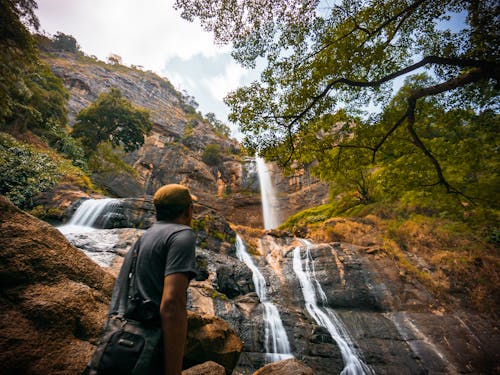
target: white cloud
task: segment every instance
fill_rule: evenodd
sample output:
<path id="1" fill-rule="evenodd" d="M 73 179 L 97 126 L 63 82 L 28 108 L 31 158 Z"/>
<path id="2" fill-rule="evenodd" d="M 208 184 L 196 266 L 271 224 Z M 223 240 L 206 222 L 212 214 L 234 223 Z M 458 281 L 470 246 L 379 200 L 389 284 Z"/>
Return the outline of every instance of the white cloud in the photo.
<path id="1" fill-rule="evenodd" d="M 38 0 L 39 9 L 37 13 L 41 21 L 42 28 L 52 34 L 58 31 L 73 35 L 78 41 L 86 53 L 95 55 L 101 59 L 106 59 L 110 53 L 115 53 L 121 56 L 126 64 L 141 65 L 148 69 L 159 71 L 164 64 L 166 59 L 177 56 L 183 59 L 188 59 L 197 54 L 213 56 L 221 49 L 214 45 L 212 35 L 203 31 L 199 25 L 181 19 L 179 13 L 173 9 L 173 1 L 169 0 L 91 0 L 79 1 L 57 0 Z"/>
<path id="2" fill-rule="evenodd" d="M 222 100 L 229 92 L 234 90 L 242 83 L 242 79 L 246 76 L 248 72 L 243 68 L 239 65 L 232 61 L 225 66 L 224 74 L 221 74 L 211 77 L 204 78 L 202 82 L 205 85 L 215 98 Z"/>

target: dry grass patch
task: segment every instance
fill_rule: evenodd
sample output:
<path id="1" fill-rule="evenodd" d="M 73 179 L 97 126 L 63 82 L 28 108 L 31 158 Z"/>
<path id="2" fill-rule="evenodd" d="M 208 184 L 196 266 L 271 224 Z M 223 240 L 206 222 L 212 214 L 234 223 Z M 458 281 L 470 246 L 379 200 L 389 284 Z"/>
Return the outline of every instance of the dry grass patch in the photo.
<path id="1" fill-rule="evenodd" d="M 247 247 L 247 251 L 251 254 L 256 255 L 261 255 L 259 249 L 259 245 L 260 239 L 265 235 L 265 230 L 262 229 L 249 227 L 241 225 L 237 225 L 231 224 L 231 228 L 242 238 L 245 243 Z"/>

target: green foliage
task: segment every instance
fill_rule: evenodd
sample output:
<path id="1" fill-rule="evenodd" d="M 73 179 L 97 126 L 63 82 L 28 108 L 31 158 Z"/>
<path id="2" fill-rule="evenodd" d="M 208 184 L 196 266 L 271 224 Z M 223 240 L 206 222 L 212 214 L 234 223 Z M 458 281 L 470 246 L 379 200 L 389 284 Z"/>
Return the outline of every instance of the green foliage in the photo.
<path id="1" fill-rule="evenodd" d="M 73 36 L 59 32 L 58 32 L 53 36 L 51 46 L 53 50 L 60 51 L 66 51 L 76 53 L 80 51 L 80 48 L 76 40 Z"/>
<path id="2" fill-rule="evenodd" d="M 203 153 L 202 159 L 204 163 L 208 165 L 213 166 L 219 165 L 222 161 L 222 159 L 220 153 L 221 152 L 220 147 L 218 144 L 208 144 L 205 149 Z"/>
<path id="3" fill-rule="evenodd" d="M 498 142 L 498 95 L 499 43 L 497 8 L 495 1 L 467 2 L 455 0 L 420 1 L 381 1 L 345 0 L 330 6 L 321 1 L 275 0 L 254 3 L 240 2 L 228 7 L 226 3 L 215 0 L 176 0 L 176 6 L 187 20 L 198 18 L 205 29 L 213 31 L 217 41 L 232 44 L 234 57 L 245 66 L 254 66 L 259 57 L 268 61 L 259 81 L 230 93 L 225 100 L 231 109 L 230 119 L 238 124 L 245 137 L 244 144 L 251 154 L 255 152 L 288 168 L 314 167 L 315 175 L 331 183 L 334 195 L 354 191 L 358 201 L 367 204 L 389 198 L 395 201 L 408 191 L 423 191 L 439 199 L 445 193 L 455 193 L 457 205 L 462 200 L 495 206 L 498 182 Z M 416 71 L 418 67 L 427 73 L 406 81 L 406 86 L 395 96 L 391 86 L 395 79 Z M 460 16 L 466 14 L 462 28 Z"/>
<path id="4" fill-rule="evenodd" d="M 21 208 L 27 208 L 31 206 L 34 198 L 40 193 L 48 190 L 52 188 L 62 176 L 57 166 L 46 152 L 40 151 L 31 146 L 23 144 L 0 132 L 0 193 L 10 199 L 13 203 Z"/>
<path id="5" fill-rule="evenodd" d="M 97 145 L 95 150 L 90 157 L 88 163 L 89 169 L 95 173 L 102 174 L 114 173 L 115 174 L 124 173 L 135 177 L 137 173 L 130 165 L 123 161 L 125 155 L 123 151 L 120 147 L 115 147 L 109 142 L 102 142 Z"/>
<path id="6" fill-rule="evenodd" d="M 40 62 L 33 38 L 22 23 L 21 19 L 27 20 L 30 25 L 36 28 L 38 23 L 33 11 L 36 6 L 35 1 L 1 1 L 1 33 L 2 37 L 0 41 L 0 128 L 11 131 L 23 132 L 29 130 L 53 143 L 57 140 L 55 134 L 60 133 L 67 123 L 66 104 L 68 95 L 61 80 L 53 74 L 48 66 Z"/>
<path id="7" fill-rule="evenodd" d="M 215 114 L 210 112 L 205 115 L 205 117 L 209 122 L 213 128 L 215 132 L 225 138 L 229 138 L 231 132 L 229 127 L 223 123 L 223 122 L 216 118 Z"/>
<path id="8" fill-rule="evenodd" d="M 87 108 L 82 110 L 77 116 L 77 121 L 73 128 L 72 137 L 80 139 L 87 155 L 89 155 L 96 150 L 98 144 L 102 142 L 109 142 L 113 147 L 120 146 L 127 152 L 133 151 L 144 145 L 144 137 L 150 132 L 152 125 L 147 111 L 134 107 L 131 102 L 124 98 L 119 90 L 112 88 L 109 93 L 103 93 Z"/>
<path id="9" fill-rule="evenodd" d="M 81 168 L 86 168 L 85 152 L 81 144 L 80 140 L 73 138 L 70 133 L 72 129 L 68 127 L 65 129 L 58 129 L 60 128 L 53 129 L 49 135 L 49 143 L 51 146 L 53 148 L 64 156 L 71 160 L 74 165 Z"/>
<path id="10" fill-rule="evenodd" d="M 33 108 L 28 101 L 33 95 L 31 89 L 33 75 L 37 74 L 38 55 L 34 40 L 21 20 L 25 20 L 31 27 L 38 28 L 38 21 L 34 13 L 36 6 L 35 1 L 28 0 L 24 1 L 19 1 L 0 0 L 0 123 L 0 127 L 4 127 L 8 124 L 15 124 L 19 121 L 23 127 L 26 117 L 36 118 L 38 114 L 37 108 Z"/>

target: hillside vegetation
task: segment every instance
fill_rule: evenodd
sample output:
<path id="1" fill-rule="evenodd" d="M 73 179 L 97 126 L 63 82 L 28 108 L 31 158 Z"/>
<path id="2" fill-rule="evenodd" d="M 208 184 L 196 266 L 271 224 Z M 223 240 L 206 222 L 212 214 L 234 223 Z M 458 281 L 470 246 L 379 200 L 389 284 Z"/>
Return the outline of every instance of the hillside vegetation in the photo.
<path id="1" fill-rule="evenodd" d="M 331 203 L 303 211 L 289 218 L 280 228 L 322 242 L 348 242 L 364 247 L 369 251 L 387 256 L 395 260 L 401 277 L 422 283 L 446 304 L 451 307 L 457 304 L 468 307 L 481 312 L 496 313 L 500 305 L 500 296 L 497 289 L 500 284 L 500 256 L 499 252 L 500 238 L 498 228 L 498 211 L 470 206 L 465 209 L 452 200 L 445 202 L 432 200 L 432 197 L 424 197 L 414 194 L 411 199 L 392 201 L 387 200 L 368 204 L 360 204 L 354 200 L 338 199 Z"/>

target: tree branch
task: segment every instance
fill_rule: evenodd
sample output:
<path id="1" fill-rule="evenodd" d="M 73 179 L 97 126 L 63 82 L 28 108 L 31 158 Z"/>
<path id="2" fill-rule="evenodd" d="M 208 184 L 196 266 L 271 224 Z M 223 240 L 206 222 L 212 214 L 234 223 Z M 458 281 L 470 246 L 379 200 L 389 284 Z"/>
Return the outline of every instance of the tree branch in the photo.
<path id="1" fill-rule="evenodd" d="M 444 65 L 448 65 L 460 67 L 472 67 L 481 68 L 477 72 L 476 80 L 482 77 L 489 77 L 494 78 L 498 81 L 500 73 L 499 68 L 496 64 L 481 60 L 453 58 L 449 58 L 436 56 L 427 56 L 418 62 L 374 81 L 359 81 L 346 78 L 338 78 L 331 81 L 327 85 L 317 96 L 313 97 L 311 102 L 288 124 L 289 129 L 297 122 L 322 99 L 325 97 L 334 86 L 342 83 L 354 87 L 377 87 L 385 83 L 403 75 L 411 72 L 429 64 Z M 474 80 L 469 81 L 473 82 Z"/>
<path id="2" fill-rule="evenodd" d="M 376 154 L 377 152 L 380 148 L 394 131 L 401 125 L 408 116 L 408 112 L 406 112 L 393 126 L 383 137 L 379 142 L 373 149 L 373 153 L 372 160 L 373 164 L 375 162 Z"/>
<path id="3" fill-rule="evenodd" d="M 435 185 L 444 185 L 448 193 L 453 193 L 458 194 L 472 201 L 473 199 L 457 189 L 450 185 L 445 177 L 440 164 L 434 156 L 427 148 L 417 134 L 414 128 L 415 118 L 415 108 L 418 99 L 428 96 L 434 95 L 457 88 L 476 81 L 482 78 L 484 74 L 481 68 L 475 68 L 465 74 L 438 85 L 416 90 L 408 97 L 408 109 L 406 115 L 408 119 L 407 128 L 412 138 L 413 142 L 424 154 L 432 163 L 436 172 L 439 181 Z"/>
<path id="4" fill-rule="evenodd" d="M 358 46 L 358 48 L 364 45 L 372 36 L 377 34 L 392 22 L 403 16 L 403 18 L 396 27 L 396 31 L 386 43 L 387 44 L 394 36 L 397 31 L 401 26 L 404 21 L 408 18 L 410 14 L 418 8 L 422 4 L 430 0 L 417 0 L 412 4 L 398 13 L 389 18 L 384 22 L 378 26 L 375 30 L 371 31 L 369 29 L 361 27 L 355 20 L 353 20 L 354 26 L 350 31 L 338 38 L 328 43 L 323 46 L 318 50 L 311 53 L 304 58 L 299 65 L 306 61 L 312 57 L 317 55 L 332 45 L 339 42 L 353 34 L 357 29 L 367 34 L 370 37 L 366 39 Z"/>

